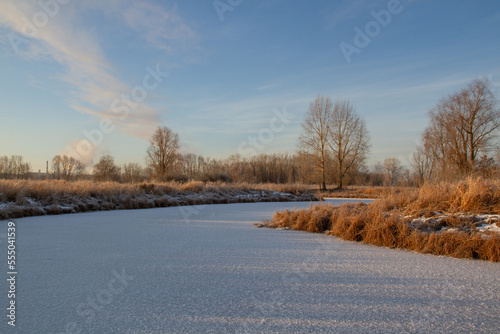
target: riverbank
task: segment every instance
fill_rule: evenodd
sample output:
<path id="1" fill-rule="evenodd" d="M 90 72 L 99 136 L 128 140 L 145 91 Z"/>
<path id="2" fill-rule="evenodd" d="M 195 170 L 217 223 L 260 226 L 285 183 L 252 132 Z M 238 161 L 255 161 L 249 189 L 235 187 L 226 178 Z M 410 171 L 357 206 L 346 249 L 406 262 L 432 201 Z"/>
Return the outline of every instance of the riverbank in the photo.
<path id="1" fill-rule="evenodd" d="M 192 205 L 242 203 L 268 202 L 317 201 L 316 195 L 305 187 L 289 185 L 285 186 L 276 185 L 275 190 L 269 185 L 233 184 L 196 182 L 182 183 L 157 183 L 123 184 L 112 182 L 97 182 L 85 181 L 69 182 L 57 180 L 40 181 L 24 180 L 0 180 L 0 219 L 9 219 L 33 216 L 65 214 L 82 212 L 133 209 L 140 209 Z"/>
<path id="2" fill-rule="evenodd" d="M 339 206 L 317 205 L 307 209 L 277 212 L 272 219 L 259 225 L 260 227 L 285 228 L 332 235 L 348 240 L 393 248 L 402 248 L 424 253 L 462 258 L 477 259 L 500 262 L 500 182 L 477 179 L 454 183 L 428 184 L 419 189 L 400 191 L 384 195 L 381 199 L 370 204 L 347 204 Z"/>

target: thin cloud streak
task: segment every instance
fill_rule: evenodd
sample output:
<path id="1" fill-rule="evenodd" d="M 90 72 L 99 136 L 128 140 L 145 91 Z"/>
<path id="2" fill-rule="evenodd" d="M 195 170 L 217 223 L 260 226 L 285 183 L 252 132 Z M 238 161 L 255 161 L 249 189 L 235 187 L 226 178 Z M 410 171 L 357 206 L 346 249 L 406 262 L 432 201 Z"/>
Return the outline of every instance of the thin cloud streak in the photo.
<path id="1" fill-rule="evenodd" d="M 125 95 L 130 94 L 133 88 L 142 82 L 129 84 L 124 82 L 115 74 L 115 70 L 106 57 L 96 37 L 88 29 L 79 23 L 78 13 L 82 11 L 82 5 L 71 1 L 66 5 L 60 5 L 57 14 L 49 17 L 46 25 L 40 25 L 31 38 L 25 35 L 27 24 L 34 14 L 43 11 L 37 1 L 4 0 L 0 14 L 0 25 L 8 28 L 25 42 L 21 46 L 21 56 L 37 61 L 56 61 L 62 68 L 62 72 L 56 75 L 58 79 L 74 88 L 68 103 L 73 109 L 79 112 L 111 120 L 116 130 L 128 136 L 143 138 L 148 138 L 160 121 L 160 111 L 147 105 L 147 98 L 130 110 L 126 117 L 118 117 L 111 107 L 115 101 Z M 192 38 L 194 34 L 174 10 L 170 12 L 144 2 L 137 4 L 132 2 L 122 19 L 124 24 L 142 34 L 149 44 L 161 50 L 169 50 L 169 41 L 174 40 L 178 42 Z M 97 6 L 96 1 L 85 6 Z M 103 4 L 103 10 L 110 4 Z M 144 75 L 148 74 L 144 69 Z"/>
<path id="2" fill-rule="evenodd" d="M 174 47 L 171 42 L 183 43 L 194 38 L 195 34 L 191 28 L 185 24 L 181 17 L 177 14 L 177 10 L 174 6 L 173 10 L 167 11 L 159 6 L 144 2 L 133 2 L 131 6 L 124 11 L 123 15 L 124 19 L 128 26 L 143 36 L 150 46 L 162 50 L 169 52 L 174 52 Z"/>
<path id="3" fill-rule="evenodd" d="M 325 29 L 330 30 L 345 22 L 349 21 L 357 17 L 362 13 L 367 13 L 369 9 L 373 7 L 374 3 L 365 0 L 355 1 L 348 0 L 344 0 L 339 5 L 338 2 L 333 2 L 331 11 L 328 12 L 326 19 L 327 23 Z"/>

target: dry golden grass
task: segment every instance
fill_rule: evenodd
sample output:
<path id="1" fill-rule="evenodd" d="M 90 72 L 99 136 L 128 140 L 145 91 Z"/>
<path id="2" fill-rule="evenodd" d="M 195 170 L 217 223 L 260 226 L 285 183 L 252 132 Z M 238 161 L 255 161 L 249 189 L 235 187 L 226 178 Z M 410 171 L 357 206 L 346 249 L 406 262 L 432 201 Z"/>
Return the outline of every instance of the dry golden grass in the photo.
<path id="1" fill-rule="evenodd" d="M 0 180 L 0 204 L 5 204 L 0 207 L 0 219 L 17 218 L 28 216 L 80 212 L 102 210 L 151 208 L 184 205 L 192 205 L 265 201 L 315 200 L 312 192 L 303 191 L 297 186 L 286 187 L 277 185 L 261 184 L 256 185 L 215 182 L 206 182 L 194 181 L 186 183 L 169 182 L 165 183 L 147 183 L 125 184 L 113 182 L 104 182 L 82 181 L 70 182 L 58 180 Z M 287 196 L 273 193 L 274 191 L 289 192 L 296 196 Z"/>
<path id="2" fill-rule="evenodd" d="M 468 179 L 467 181 L 451 184 L 426 185 L 419 190 L 408 189 L 400 192 L 386 193 L 382 199 L 371 204 L 347 204 L 336 207 L 329 205 L 315 205 L 303 210 L 277 212 L 271 221 L 261 226 L 276 227 L 284 227 L 318 233 L 326 232 L 343 239 L 394 248 L 402 248 L 424 253 L 450 256 L 460 258 L 472 258 L 500 262 L 500 236 L 494 233 L 484 234 L 477 233 L 472 229 L 468 232 L 460 231 L 456 232 L 428 233 L 412 227 L 405 222 L 403 215 L 408 214 L 419 215 L 435 211 L 456 213 L 460 212 L 475 213 L 500 213 L 500 183 L 496 181 L 487 181 L 480 179 Z M 451 217 L 441 223 L 453 227 L 468 223 Z"/>
<path id="3" fill-rule="evenodd" d="M 314 192 L 315 186 L 306 185 L 300 184 L 282 184 L 266 183 L 254 184 L 244 183 L 240 183 L 237 187 L 245 186 L 250 189 L 262 190 L 275 191 L 294 194 L 298 195 L 300 194 Z"/>
<path id="4" fill-rule="evenodd" d="M 119 184 L 111 182 L 96 183 L 91 181 L 68 182 L 60 180 L 37 181 L 27 180 L 0 180 L 0 201 L 14 201 L 23 197 L 28 197 L 38 200 L 42 200 L 56 196 L 77 196 L 81 197 L 117 195 L 125 193 L 139 193 L 140 189 L 136 185 L 128 184 Z"/>
<path id="5" fill-rule="evenodd" d="M 388 210 L 401 209 L 406 214 L 424 214 L 427 212 L 446 212 L 450 213 L 463 212 L 483 213 L 500 214 L 500 181 L 496 180 L 486 180 L 479 178 L 470 178 L 461 182 L 453 183 L 426 184 L 419 189 L 407 189 L 400 192 L 383 195 L 383 202 Z"/>
<path id="6" fill-rule="evenodd" d="M 205 188 L 205 183 L 201 181 L 192 181 L 190 182 L 189 182 L 180 186 L 179 189 L 181 191 L 189 191 L 200 192 L 204 190 Z"/>
<path id="7" fill-rule="evenodd" d="M 324 198 L 365 198 L 376 199 L 386 197 L 391 195 L 408 192 L 407 191 L 415 189 L 416 188 L 392 187 L 358 187 L 351 189 L 344 189 L 340 190 L 336 189 L 331 191 L 323 192 L 318 192 L 317 194 Z"/>
<path id="8" fill-rule="evenodd" d="M 186 183 L 169 182 L 167 183 L 125 183 L 109 182 L 77 181 L 71 182 L 60 180 L 0 180 L 0 201 L 14 201 L 17 197 L 22 196 L 41 200 L 47 198 L 54 196 L 68 196 L 91 197 L 118 195 L 126 194 L 131 195 L 138 195 L 146 193 L 155 194 L 169 194 L 175 192 L 202 192 L 208 190 L 213 191 L 226 189 L 247 191 L 252 190 L 260 190 L 275 191 L 299 194 L 309 191 L 308 186 L 294 185 L 260 184 L 209 182 L 193 181 Z"/>

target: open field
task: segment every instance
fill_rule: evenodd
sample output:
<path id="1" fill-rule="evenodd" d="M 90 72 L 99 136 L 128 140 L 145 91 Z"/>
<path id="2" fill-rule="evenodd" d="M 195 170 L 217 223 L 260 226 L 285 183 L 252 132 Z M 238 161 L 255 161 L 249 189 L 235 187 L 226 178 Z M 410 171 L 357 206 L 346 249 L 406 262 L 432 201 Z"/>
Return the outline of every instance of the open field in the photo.
<path id="1" fill-rule="evenodd" d="M 345 241 L 334 237 L 288 230 L 257 229 L 252 224 L 272 216 L 274 211 L 297 208 L 307 208 L 309 203 L 255 203 L 98 212 L 15 219 L 19 260 L 16 333 L 81 333 L 416 333 L 497 333 L 500 314 L 500 263 L 439 257 Z M 9 333 L 6 319 L 0 322 L 0 333 Z M 7 296 L 8 284 L 1 284 L 0 295 Z M 0 220 L 0 231 L 6 231 L 7 222 Z M 6 244 L 6 238 L 0 237 L 1 246 Z M 332 204 L 340 204 L 347 200 L 335 200 Z M 182 213 L 190 208 L 189 217 Z"/>
<path id="2" fill-rule="evenodd" d="M 425 253 L 463 258 L 473 258 L 500 262 L 500 182 L 476 179 L 450 184 L 446 183 L 424 186 L 420 189 L 410 189 L 383 194 L 382 199 L 371 204 L 348 204 L 337 207 L 329 205 L 320 205 L 312 206 L 307 209 L 277 212 L 271 221 L 259 225 L 277 228 L 288 228 L 318 233 L 326 233 L 350 240 L 394 248 L 403 248 Z"/>

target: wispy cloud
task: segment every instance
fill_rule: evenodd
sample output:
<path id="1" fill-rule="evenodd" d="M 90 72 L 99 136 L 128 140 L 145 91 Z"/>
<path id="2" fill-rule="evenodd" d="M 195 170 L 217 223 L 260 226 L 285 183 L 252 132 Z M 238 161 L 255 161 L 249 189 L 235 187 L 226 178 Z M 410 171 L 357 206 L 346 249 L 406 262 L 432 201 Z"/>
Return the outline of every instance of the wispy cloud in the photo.
<path id="1" fill-rule="evenodd" d="M 129 7 L 124 10 L 123 15 L 125 21 L 133 30 L 142 35 L 145 40 L 153 47 L 170 52 L 174 51 L 172 42 L 181 43 L 181 44 L 194 38 L 196 33 L 186 24 L 182 18 L 178 15 L 176 7 L 168 11 L 157 5 L 145 2 L 133 2 Z"/>
<path id="2" fill-rule="evenodd" d="M 373 1 L 362 0 L 354 1 L 349 0 L 345 0 L 340 2 L 332 2 L 330 9 L 326 11 L 326 29 L 332 29 L 341 24 L 359 17 L 360 14 L 368 13 L 369 9 L 373 7 Z"/>
<path id="3" fill-rule="evenodd" d="M 94 10 L 113 11 L 112 6 L 119 6 L 117 1 L 104 2 L 101 9 L 97 6 L 102 2 L 93 1 L 83 4 L 71 2 L 65 5 L 60 5 L 54 15 L 46 15 L 38 1 L 3 0 L 0 15 L 0 25 L 11 30 L 11 34 L 23 42 L 19 55 L 43 62 L 48 60 L 57 62 L 63 70 L 56 75 L 60 80 L 70 85 L 74 91 L 68 102 L 73 109 L 80 112 L 111 120 L 117 130 L 129 136 L 148 138 L 161 119 L 159 111 L 147 105 L 147 101 L 143 101 L 132 108 L 127 116 L 117 115 L 111 109 L 112 103 L 125 94 L 130 94 L 133 88 L 142 82 L 125 82 L 118 77 L 115 68 L 106 57 L 97 37 L 81 20 L 81 13 L 90 7 Z M 152 46 L 161 50 L 170 51 L 169 41 L 179 42 L 191 38 L 195 35 L 174 10 L 168 11 L 158 6 L 144 2 L 129 2 L 124 11 L 116 12 L 123 13 L 122 22 L 134 30 Z M 48 18 L 44 25 L 33 19 L 38 14 Z M 30 35 L 25 36 L 30 27 L 35 27 Z M 145 69 L 148 65 L 154 68 L 154 64 L 144 64 Z M 121 2 L 122 10 L 125 2 Z"/>

